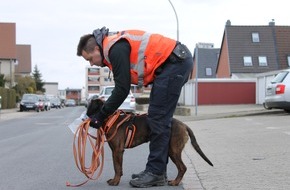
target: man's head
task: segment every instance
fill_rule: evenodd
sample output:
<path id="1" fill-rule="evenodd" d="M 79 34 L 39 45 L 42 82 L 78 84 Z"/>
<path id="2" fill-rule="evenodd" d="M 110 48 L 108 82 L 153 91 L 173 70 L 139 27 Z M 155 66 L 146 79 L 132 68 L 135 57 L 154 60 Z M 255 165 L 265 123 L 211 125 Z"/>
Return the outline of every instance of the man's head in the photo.
<path id="1" fill-rule="evenodd" d="M 82 56 L 85 60 L 89 61 L 91 66 L 95 65 L 98 66 L 104 66 L 103 62 L 102 61 L 102 57 L 101 52 L 98 45 L 97 44 L 94 35 L 90 34 L 88 34 L 81 37 L 77 48 L 77 54 L 78 56 Z"/>

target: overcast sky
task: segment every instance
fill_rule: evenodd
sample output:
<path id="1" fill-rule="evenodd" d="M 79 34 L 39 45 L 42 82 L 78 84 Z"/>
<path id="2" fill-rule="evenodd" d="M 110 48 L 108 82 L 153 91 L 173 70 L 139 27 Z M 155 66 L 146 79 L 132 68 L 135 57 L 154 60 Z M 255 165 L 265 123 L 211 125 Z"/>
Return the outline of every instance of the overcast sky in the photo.
<path id="1" fill-rule="evenodd" d="M 81 88 L 85 86 L 85 67 L 90 64 L 80 57 L 76 56 L 76 50 L 79 39 L 83 34 L 92 33 L 93 30 L 105 26 L 112 31 L 128 29 L 141 29 L 153 33 L 159 33 L 175 39 L 177 38 L 177 24 L 174 12 L 168 0 L 56 0 L 1 0 L 0 5 L 0 22 L 9 22 L 16 23 L 16 44 L 31 44 L 32 68 L 37 65 L 42 75 L 43 82 L 58 82 L 59 89 L 72 88 Z M 171 0 L 176 10 L 179 21 L 179 40 L 188 46 L 193 53 L 195 45 L 199 42 L 214 43 L 215 48 L 220 48 L 226 20 L 231 20 L 232 25 L 267 25 L 274 18 L 276 25 L 290 25 L 288 0 L 265 1 L 257 0 L 245 0 L 241 1 L 223 0 Z"/>

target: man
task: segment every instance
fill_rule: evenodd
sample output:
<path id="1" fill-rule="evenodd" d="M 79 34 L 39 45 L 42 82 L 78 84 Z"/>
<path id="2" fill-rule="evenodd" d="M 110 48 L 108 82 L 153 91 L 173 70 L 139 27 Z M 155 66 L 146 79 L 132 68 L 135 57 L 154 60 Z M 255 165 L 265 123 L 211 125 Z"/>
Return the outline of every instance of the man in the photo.
<path id="1" fill-rule="evenodd" d="M 186 46 L 174 40 L 158 34 L 151 34 L 144 31 L 136 30 L 131 30 L 116 32 L 110 32 L 106 27 L 94 31 L 93 34 L 88 34 L 81 37 L 78 46 L 77 55 L 82 56 L 85 60 L 89 61 L 91 66 L 95 65 L 103 67 L 106 66 L 112 70 L 114 77 L 115 87 L 111 95 L 95 118 L 91 118 L 91 126 L 95 128 L 99 128 L 108 116 L 118 109 L 129 93 L 131 84 L 134 84 L 146 86 L 152 84 L 149 103 L 148 114 L 148 124 L 151 130 L 149 147 L 150 151 L 145 170 L 137 174 L 133 174 L 130 183 L 133 187 L 149 187 L 159 185 L 165 185 L 167 179 L 166 174 L 166 168 L 168 161 L 168 151 L 171 129 L 171 122 L 181 91 L 182 87 L 187 81 L 193 65 L 193 58 Z"/>

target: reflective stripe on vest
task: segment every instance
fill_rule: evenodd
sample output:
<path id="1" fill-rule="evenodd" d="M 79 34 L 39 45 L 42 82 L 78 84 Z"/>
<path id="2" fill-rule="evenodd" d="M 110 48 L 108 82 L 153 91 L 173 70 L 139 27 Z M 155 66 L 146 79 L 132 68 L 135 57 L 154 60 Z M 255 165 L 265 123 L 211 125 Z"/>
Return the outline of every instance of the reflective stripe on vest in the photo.
<path id="1" fill-rule="evenodd" d="M 135 35 L 128 33 L 121 34 L 120 36 L 112 40 L 109 40 L 109 42 L 107 46 L 105 47 L 104 52 L 104 57 L 107 61 L 107 62 L 111 64 L 110 60 L 109 59 L 109 50 L 113 45 L 115 43 L 122 38 L 127 38 L 133 41 L 139 41 L 141 42 L 138 50 L 137 49 L 138 54 L 137 57 L 138 55 L 137 63 L 130 63 L 130 68 L 137 71 L 138 73 L 138 85 L 142 86 L 144 83 L 144 65 L 145 51 L 147 47 L 151 34 L 149 33 L 144 32 L 143 35 Z M 109 35 L 108 38 L 112 37 L 114 37 Z M 119 34 L 115 34 L 113 35 L 117 35 Z"/>

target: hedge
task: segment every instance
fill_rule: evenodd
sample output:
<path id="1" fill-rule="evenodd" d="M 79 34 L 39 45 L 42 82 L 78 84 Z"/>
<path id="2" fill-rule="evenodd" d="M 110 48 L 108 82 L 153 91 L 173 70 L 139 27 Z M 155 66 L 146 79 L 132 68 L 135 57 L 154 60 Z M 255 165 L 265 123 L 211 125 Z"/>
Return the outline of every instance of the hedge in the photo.
<path id="1" fill-rule="evenodd" d="M 16 93 L 14 89 L 8 89 L 1 87 L 0 88 L 0 94 L 1 98 L 2 98 L 0 103 L 2 104 L 1 109 L 6 109 L 15 108 L 16 106 Z"/>

